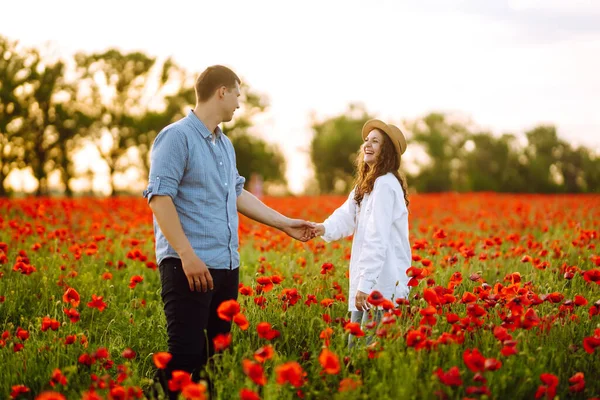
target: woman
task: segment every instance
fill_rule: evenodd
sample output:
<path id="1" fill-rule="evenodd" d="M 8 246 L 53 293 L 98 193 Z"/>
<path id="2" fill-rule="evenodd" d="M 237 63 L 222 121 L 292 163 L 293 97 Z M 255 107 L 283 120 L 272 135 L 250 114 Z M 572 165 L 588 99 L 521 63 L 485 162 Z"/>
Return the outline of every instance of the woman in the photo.
<path id="1" fill-rule="evenodd" d="M 370 306 L 367 300 L 372 291 L 378 291 L 387 299 L 394 301 L 399 298 L 406 298 L 409 291 L 406 271 L 411 265 L 411 251 L 408 234 L 408 200 L 406 190 L 406 182 L 399 172 L 401 157 L 406 149 L 406 140 L 400 129 L 395 126 L 374 119 L 366 122 L 362 130 L 363 144 L 356 159 L 357 173 L 355 185 L 346 202 L 321 224 L 316 225 L 315 233 L 328 242 L 340 239 L 354 234 L 350 264 L 349 310 L 352 322 L 366 323 Z"/>

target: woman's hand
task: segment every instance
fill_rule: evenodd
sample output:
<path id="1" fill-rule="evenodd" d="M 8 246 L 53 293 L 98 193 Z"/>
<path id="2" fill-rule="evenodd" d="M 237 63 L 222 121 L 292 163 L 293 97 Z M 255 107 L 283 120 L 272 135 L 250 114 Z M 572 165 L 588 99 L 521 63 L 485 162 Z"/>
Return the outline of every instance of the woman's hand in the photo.
<path id="1" fill-rule="evenodd" d="M 313 231 L 314 236 L 323 236 L 325 233 L 325 228 L 323 224 L 321 224 L 313 223 L 314 226 Z"/>
<path id="2" fill-rule="evenodd" d="M 355 299 L 355 304 L 358 311 L 365 311 L 369 310 L 370 306 L 370 305 L 367 301 L 369 295 L 363 292 L 359 291 L 358 290 Z"/>

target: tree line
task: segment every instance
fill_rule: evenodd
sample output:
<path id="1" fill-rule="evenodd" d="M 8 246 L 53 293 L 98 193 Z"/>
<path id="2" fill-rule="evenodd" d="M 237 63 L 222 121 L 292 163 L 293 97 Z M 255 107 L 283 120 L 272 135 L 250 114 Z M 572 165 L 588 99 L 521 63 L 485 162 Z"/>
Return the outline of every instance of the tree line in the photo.
<path id="1" fill-rule="evenodd" d="M 0 196 L 11 195 L 5 181 L 12 171 L 28 168 L 38 184 L 35 195 L 49 195 L 48 176 L 57 171 L 66 196 L 73 195 L 72 181 L 76 176 L 73 156 L 85 146 L 94 146 L 108 169 L 111 194 L 119 194 L 114 177 L 132 167 L 147 177 L 149 169 L 149 155 L 154 138 L 163 127 L 183 116 L 195 104 L 194 85 L 195 76 L 169 58 L 162 60 L 142 52 L 125 52 L 115 49 L 94 53 L 78 53 L 65 59 L 45 55 L 37 48 L 23 47 L 16 41 L 0 36 Z M 460 191 L 497 191 L 501 192 L 574 193 L 598 192 L 600 185 L 600 156 L 584 146 L 576 147 L 559 138 L 555 126 L 540 125 L 525 133 L 526 143 L 522 144 L 514 134 L 492 135 L 446 114 L 432 113 L 421 118 L 403 121 L 410 147 L 421 150 L 426 159 L 417 162 L 417 171 L 406 172 L 410 189 L 420 192 Z M 313 193 L 347 192 L 352 182 L 356 152 L 362 141 L 359 133 L 364 122 L 373 117 L 361 106 L 351 105 L 345 113 L 312 123 L 313 136 L 309 150 L 315 174 L 314 184 L 308 189 Z M 233 121 L 222 127 L 235 146 L 239 173 L 247 178 L 257 174 L 267 183 L 285 186 L 285 158 L 277 147 L 252 134 L 254 117 L 267 109 L 269 100 L 243 83 L 243 106 Z"/>
<path id="2" fill-rule="evenodd" d="M 49 194 L 48 176 L 57 170 L 66 196 L 74 195 L 70 182 L 75 177 L 73 155 L 85 145 L 93 145 L 108 168 L 111 194 L 118 194 L 114 178 L 131 167 L 140 168 L 142 176 L 148 176 L 150 150 L 155 137 L 162 128 L 180 118 L 195 104 L 194 82 L 195 76 L 176 64 L 172 59 L 160 60 L 142 52 L 123 52 L 114 48 L 98 53 L 79 53 L 67 59 L 44 56 L 39 49 L 23 47 L 16 41 L 0 36 L 0 196 L 10 195 L 5 181 L 12 171 L 29 168 L 38 185 L 35 195 L 44 196 Z M 236 114 L 235 121 L 224 125 L 223 129 L 233 142 L 237 152 L 239 173 L 248 177 L 257 172 L 265 181 L 285 185 L 285 161 L 279 149 L 250 134 L 253 117 L 265 110 L 268 105 L 266 97 L 243 84 L 241 88 L 244 100 L 241 112 Z"/>
<path id="3" fill-rule="evenodd" d="M 506 133 L 499 136 L 479 129 L 450 115 L 431 113 L 423 117 L 402 122 L 412 153 L 418 149 L 425 155 L 424 159 L 415 161 L 418 172 L 403 170 L 407 177 L 409 188 L 417 192 L 472 191 L 486 191 L 520 193 L 598 193 L 600 189 L 600 157 L 598 153 L 584 146 L 574 146 L 559 137 L 555 125 L 539 125 L 524 133 L 524 141 L 514 134 Z M 372 117 L 361 105 L 351 105 L 344 114 L 313 123 L 314 136 L 310 145 L 311 158 L 315 168 L 315 186 L 322 192 L 347 192 L 352 182 L 356 152 L 362 142 L 362 138 L 359 133 L 363 124 Z"/>

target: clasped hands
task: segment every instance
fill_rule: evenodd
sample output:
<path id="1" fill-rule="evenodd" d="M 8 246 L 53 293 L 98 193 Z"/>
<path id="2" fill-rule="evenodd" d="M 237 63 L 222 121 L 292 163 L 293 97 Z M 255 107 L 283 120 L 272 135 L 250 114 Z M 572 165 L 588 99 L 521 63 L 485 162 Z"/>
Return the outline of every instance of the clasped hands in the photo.
<path id="1" fill-rule="evenodd" d="M 299 219 L 289 219 L 286 224 L 286 225 L 281 228 L 281 230 L 291 237 L 300 241 L 305 242 L 314 238 L 317 236 L 321 236 L 325 233 L 325 229 L 323 224 L 319 224 L 312 222 Z"/>

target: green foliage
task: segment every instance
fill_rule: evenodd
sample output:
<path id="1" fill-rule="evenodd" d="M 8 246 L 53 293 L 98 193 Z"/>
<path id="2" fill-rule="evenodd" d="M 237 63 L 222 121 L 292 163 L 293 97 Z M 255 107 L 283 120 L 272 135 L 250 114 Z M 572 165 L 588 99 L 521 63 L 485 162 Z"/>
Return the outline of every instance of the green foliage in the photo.
<path id="1" fill-rule="evenodd" d="M 312 127 L 314 134 L 310 146 L 310 154 L 320 192 L 326 193 L 335 192 L 337 182 L 343 182 L 340 192 L 346 192 L 352 183 L 354 172 L 354 163 L 357 152 L 363 141 L 361 134 L 362 127 L 367 120 L 371 118 L 365 109 L 359 105 L 351 105 L 346 113 L 320 122 L 314 122 Z"/>
<path id="2" fill-rule="evenodd" d="M 472 127 L 463 122 L 453 121 L 452 116 L 439 113 L 432 113 L 421 118 L 405 123 L 409 154 L 414 149 L 422 148 L 427 156 L 427 161 L 417 161 L 418 173 L 408 174 L 408 187 L 417 192 L 472 191 L 487 191 L 520 193 L 584 193 L 600 191 L 600 156 L 583 146 L 575 148 L 558 137 L 555 126 L 540 125 L 525 133 L 526 144 L 520 145 L 515 135 L 505 133 L 499 137 Z M 313 126 L 315 133 L 311 145 L 311 156 L 320 190 L 326 193 L 335 192 L 335 182 L 341 179 L 348 184 L 354 171 L 353 159 L 360 144 L 359 135 L 362 124 L 367 117 L 357 118 L 353 108 L 344 113 L 328 119 Z M 348 186 L 341 192 L 348 192 Z"/>
<path id="3" fill-rule="evenodd" d="M 286 184 L 285 173 L 285 160 L 280 150 L 275 146 L 268 143 L 250 131 L 253 125 L 253 117 L 265 111 L 268 106 L 268 101 L 266 97 L 254 91 L 247 84 L 242 84 L 241 89 L 243 104 L 240 115 L 236 116 L 232 122 L 223 124 L 223 131 L 230 139 L 235 149 L 238 172 L 248 181 L 254 174 L 258 175 L 265 181 L 282 184 Z"/>

